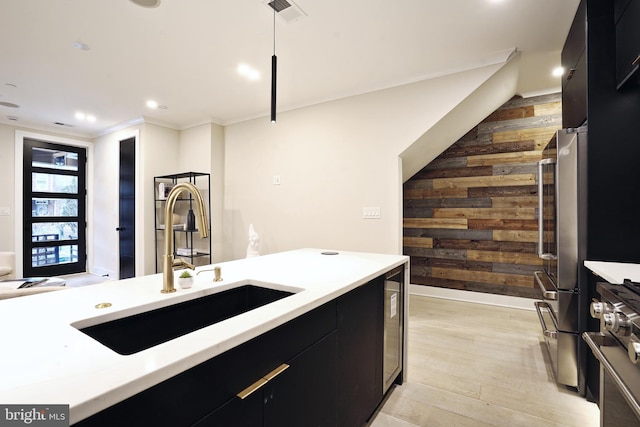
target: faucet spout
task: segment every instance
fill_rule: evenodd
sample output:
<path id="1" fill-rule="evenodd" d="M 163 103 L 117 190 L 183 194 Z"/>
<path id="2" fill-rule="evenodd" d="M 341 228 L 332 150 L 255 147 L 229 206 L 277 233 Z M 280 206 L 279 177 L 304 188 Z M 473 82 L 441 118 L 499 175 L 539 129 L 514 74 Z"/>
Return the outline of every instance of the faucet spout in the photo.
<path id="1" fill-rule="evenodd" d="M 175 260 L 173 249 L 174 244 L 173 221 L 173 214 L 175 207 L 176 200 L 182 191 L 188 191 L 192 196 L 196 206 L 196 216 L 197 224 L 201 237 L 205 238 L 209 236 L 209 227 L 206 215 L 206 210 L 204 200 L 202 195 L 195 185 L 187 182 L 183 182 L 174 186 L 168 194 L 165 209 L 164 253 L 163 260 L 163 284 L 162 293 L 170 293 L 175 292 L 173 272 L 173 268 L 177 266 L 186 266 L 193 269 L 192 265 L 181 259 Z"/>

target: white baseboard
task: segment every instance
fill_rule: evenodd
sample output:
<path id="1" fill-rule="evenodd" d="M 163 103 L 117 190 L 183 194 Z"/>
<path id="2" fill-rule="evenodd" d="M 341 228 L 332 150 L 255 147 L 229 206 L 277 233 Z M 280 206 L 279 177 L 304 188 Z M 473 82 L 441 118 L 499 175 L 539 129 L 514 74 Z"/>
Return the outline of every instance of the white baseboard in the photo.
<path id="1" fill-rule="evenodd" d="M 528 310 L 534 310 L 534 300 L 527 298 L 490 294 L 485 293 L 451 289 L 420 285 L 410 284 L 409 294 L 413 295 L 417 295 L 468 302 L 499 306 Z"/>

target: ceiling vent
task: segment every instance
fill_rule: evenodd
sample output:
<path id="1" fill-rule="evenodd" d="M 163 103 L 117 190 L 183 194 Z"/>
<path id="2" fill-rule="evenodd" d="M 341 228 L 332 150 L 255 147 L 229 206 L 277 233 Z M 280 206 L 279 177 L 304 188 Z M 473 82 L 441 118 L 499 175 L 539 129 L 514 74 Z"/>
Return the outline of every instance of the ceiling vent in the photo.
<path id="1" fill-rule="evenodd" d="M 282 18 L 286 22 L 294 22 L 307 16 L 305 12 L 296 4 L 291 0 L 263 0 L 263 3 L 271 9 L 269 10 L 275 10 L 278 16 Z"/>

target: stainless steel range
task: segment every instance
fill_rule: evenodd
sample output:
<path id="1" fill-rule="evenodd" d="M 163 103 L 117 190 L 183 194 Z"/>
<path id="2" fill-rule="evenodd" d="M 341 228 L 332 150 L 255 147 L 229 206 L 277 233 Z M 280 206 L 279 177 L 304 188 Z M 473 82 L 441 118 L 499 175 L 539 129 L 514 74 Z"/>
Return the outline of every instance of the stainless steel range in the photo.
<path id="1" fill-rule="evenodd" d="M 624 426 L 640 426 L 640 284 L 625 279 L 623 284 L 598 283 L 596 289 L 602 300 L 593 302 L 590 309 L 591 316 L 600 320 L 600 333 L 590 332 L 583 333 L 583 337 L 600 363 L 600 403 L 601 427 Z"/>

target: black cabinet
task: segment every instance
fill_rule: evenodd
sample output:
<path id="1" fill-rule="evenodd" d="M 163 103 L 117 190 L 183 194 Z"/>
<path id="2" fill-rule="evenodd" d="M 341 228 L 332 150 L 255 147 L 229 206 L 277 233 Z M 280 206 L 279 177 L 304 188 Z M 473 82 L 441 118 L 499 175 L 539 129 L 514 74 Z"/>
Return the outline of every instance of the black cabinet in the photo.
<path id="1" fill-rule="evenodd" d="M 638 79 L 640 64 L 640 0 L 614 0 L 614 9 L 616 49 L 616 80 L 619 88 L 632 83 Z"/>
<path id="2" fill-rule="evenodd" d="M 268 382 L 262 387 L 243 399 L 236 397 L 231 400 L 195 424 L 194 427 L 253 427 L 260 426 L 271 427 L 294 426 L 336 426 L 336 357 L 337 335 L 333 332 L 298 355 L 288 362 L 288 368 Z"/>
<path id="3" fill-rule="evenodd" d="M 561 55 L 561 64 L 565 71 L 562 80 L 562 102 L 563 106 L 562 115 L 562 123 L 564 128 L 573 127 L 578 127 L 583 124 L 587 117 L 587 103 L 586 28 L 587 24 L 586 17 L 587 4 L 583 1 L 579 5 L 568 36 L 565 42 Z"/>
<path id="4" fill-rule="evenodd" d="M 338 373 L 340 384 L 337 391 L 338 397 L 338 426 L 349 427 L 364 425 L 383 398 L 383 366 L 384 277 L 381 276 L 341 297 L 338 301 L 338 350 L 339 354 Z"/>
<path id="5" fill-rule="evenodd" d="M 336 302 L 332 301 L 224 353 L 187 370 L 92 416 L 76 424 L 82 426 L 145 425 L 165 425 L 175 427 L 192 425 L 228 402 L 239 400 L 236 395 L 257 380 L 263 377 L 328 335 L 336 329 Z M 242 407 L 246 403 L 242 401 L 236 405 Z M 250 417 L 250 413 L 242 416 Z"/>
<path id="6" fill-rule="evenodd" d="M 150 425 L 184 426 L 244 426 L 248 427 L 325 426 L 359 427 L 365 425 L 383 398 L 384 275 L 348 292 L 348 293 L 243 344 L 187 370 L 86 419 L 79 422 L 76 426 Z"/>

